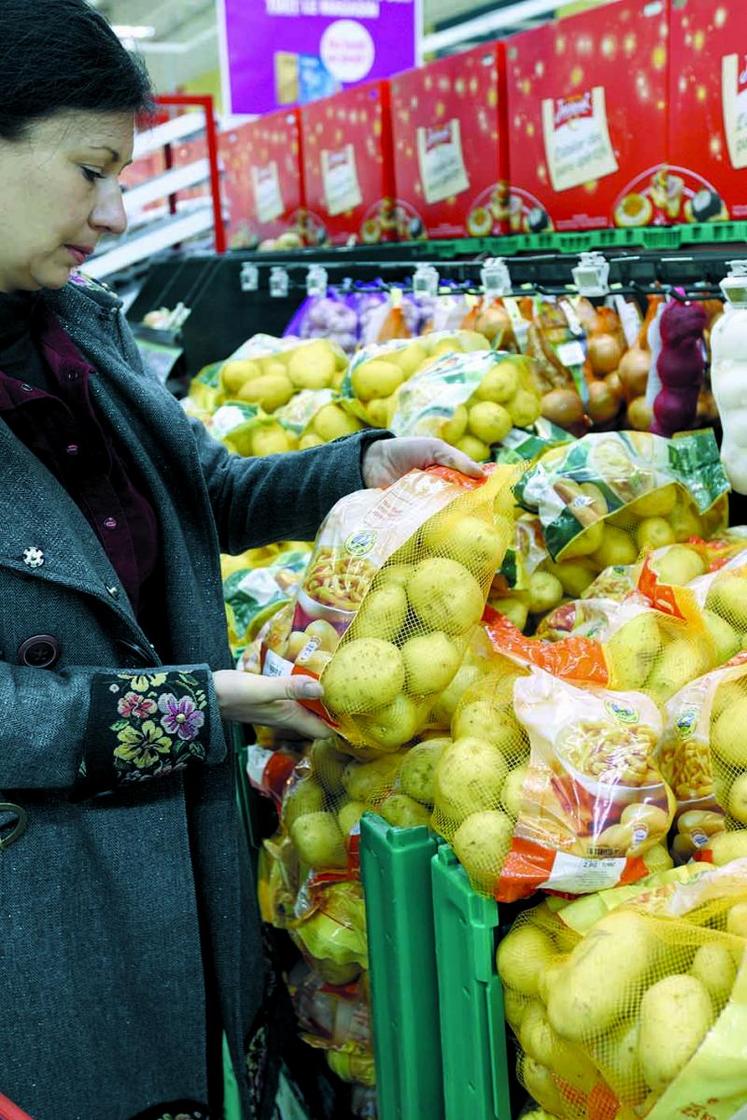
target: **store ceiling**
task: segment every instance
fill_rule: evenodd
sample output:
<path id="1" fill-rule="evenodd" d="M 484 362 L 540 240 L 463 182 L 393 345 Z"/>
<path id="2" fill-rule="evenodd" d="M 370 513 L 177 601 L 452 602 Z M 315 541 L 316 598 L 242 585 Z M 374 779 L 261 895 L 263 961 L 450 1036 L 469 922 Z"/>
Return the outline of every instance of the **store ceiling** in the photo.
<path id="1" fill-rule="evenodd" d="M 138 41 L 138 47 L 144 54 L 157 89 L 162 92 L 172 91 L 202 74 L 218 67 L 218 41 L 215 9 L 217 0 L 90 0 L 115 25 L 152 27 L 156 31 L 152 37 Z M 424 31 L 431 32 L 479 15 L 518 5 L 520 9 L 526 6 L 526 0 L 422 0 Z M 532 20 L 525 20 L 512 25 L 511 30 L 527 27 Z M 468 40 L 459 44 L 460 50 L 470 44 Z"/>

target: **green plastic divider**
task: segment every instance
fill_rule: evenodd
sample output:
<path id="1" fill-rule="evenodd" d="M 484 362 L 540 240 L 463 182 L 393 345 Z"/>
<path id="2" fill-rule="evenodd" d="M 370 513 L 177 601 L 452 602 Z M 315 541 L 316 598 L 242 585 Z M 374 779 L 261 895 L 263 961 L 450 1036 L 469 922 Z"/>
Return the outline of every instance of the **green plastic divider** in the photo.
<path id="1" fill-rule="evenodd" d="M 731 222 L 696 223 L 680 227 L 681 235 L 681 244 L 716 244 L 737 243 L 747 241 L 747 221 Z"/>
<path id="2" fill-rule="evenodd" d="M 495 964 L 499 919 L 497 902 L 476 894 L 450 848 L 444 844 L 432 860 L 433 901 L 438 979 L 446 1120 L 511 1120 L 508 1060 L 502 989 Z"/>
<path id="3" fill-rule="evenodd" d="M 223 1120 L 243 1120 L 238 1084 L 235 1078 L 231 1059 L 226 1038 L 224 1034 L 222 1047 L 223 1057 L 223 1075 L 224 1091 Z"/>
<path id="4" fill-rule="evenodd" d="M 444 1120 L 444 1110 L 431 877 L 431 862 L 440 841 L 424 827 L 396 829 L 376 815 L 366 813 L 361 820 L 361 871 L 365 897 L 369 947 L 369 964 L 379 1120 Z"/>

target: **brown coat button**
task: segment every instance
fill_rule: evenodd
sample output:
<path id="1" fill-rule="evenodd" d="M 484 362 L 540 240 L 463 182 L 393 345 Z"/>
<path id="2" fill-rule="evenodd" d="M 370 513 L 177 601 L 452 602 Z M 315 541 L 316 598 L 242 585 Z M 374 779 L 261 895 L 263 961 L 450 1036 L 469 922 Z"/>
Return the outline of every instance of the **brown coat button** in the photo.
<path id="1" fill-rule="evenodd" d="M 21 644 L 18 650 L 18 658 L 20 663 L 29 667 L 44 669 L 51 668 L 59 658 L 60 652 L 60 644 L 57 638 L 46 634 L 31 636 Z"/>

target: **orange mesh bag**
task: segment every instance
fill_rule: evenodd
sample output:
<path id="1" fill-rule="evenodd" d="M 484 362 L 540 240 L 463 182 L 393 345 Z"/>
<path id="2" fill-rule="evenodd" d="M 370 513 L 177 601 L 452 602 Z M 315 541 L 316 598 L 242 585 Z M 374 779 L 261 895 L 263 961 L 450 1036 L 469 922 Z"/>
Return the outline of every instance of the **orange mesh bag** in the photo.
<path id="1" fill-rule="evenodd" d="M 747 653 L 739 653 L 730 663 L 698 679 L 679 692 L 668 704 L 666 725 L 659 752 L 659 764 L 671 785 L 677 799 L 676 834 L 672 842 L 673 855 L 680 861 L 695 857 L 722 865 L 733 859 L 747 856 L 747 738 L 745 731 L 747 716 Z"/>
<path id="2" fill-rule="evenodd" d="M 264 674 L 304 674 L 322 679 L 325 702 L 305 702 L 352 745 L 392 753 L 413 739 L 427 724 L 436 696 L 450 685 L 460 666 L 473 629 L 480 620 L 490 585 L 512 535 L 511 490 L 518 469 L 501 465 L 481 480 L 470 479 L 444 467 L 409 473 L 388 489 L 362 491 L 339 501 L 321 526 L 285 639 L 277 628 L 264 657 Z"/>

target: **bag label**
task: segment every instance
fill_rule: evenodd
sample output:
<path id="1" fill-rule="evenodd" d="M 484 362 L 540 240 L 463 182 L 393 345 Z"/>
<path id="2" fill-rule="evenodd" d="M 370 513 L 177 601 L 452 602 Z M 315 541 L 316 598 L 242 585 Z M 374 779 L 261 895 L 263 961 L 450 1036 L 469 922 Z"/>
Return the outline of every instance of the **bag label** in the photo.
<path id="1" fill-rule="evenodd" d="M 722 106 L 724 126 L 731 164 L 736 169 L 744 169 L 747 165 L 747 54 L 735 54 L 724 56 L 722 60 Z"/>
<path id="2" fill-rule="evenodd" d="M 252 166 L 251 173 L 257 218 L 261 223 L 270 222 L 281 216 L 285 209 L 279 180 L 277 164 L 274 160 L 267 165 L 260 167 Z"/>

